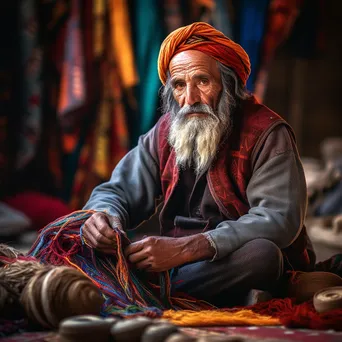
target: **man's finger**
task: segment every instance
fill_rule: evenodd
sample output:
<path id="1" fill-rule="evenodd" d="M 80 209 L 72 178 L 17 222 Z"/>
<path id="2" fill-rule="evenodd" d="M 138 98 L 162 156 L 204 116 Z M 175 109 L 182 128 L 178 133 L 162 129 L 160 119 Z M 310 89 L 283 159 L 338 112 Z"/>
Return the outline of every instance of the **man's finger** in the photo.
<path id="1" fill-rule="evenodd" d="M 115 247 L 115 245 L 114 244 L 112 248 L 112 246 L 101 243 L 96 240 L 95 237 L 87 232 L 84 232 L 83 236 L 83 240 L 84 240 L 86 244 L 93 248 L 100 249 L 114 249 Z"/>
<path id="2" fill-rule="evenodd" d="M 110 225 L 108 217 L 104 214 L 95 216 L 93 221 L 98 231 L 109 240 L 115 240 L 116 234 L 116 233 Z"/>
<path id="3" fill-rule="evenodd" d="M 135 264 L 147 258 L 148 257 L 144 251 L 145 250 L 141 250 L 141 251 L 134 253 L 130 254 L 128 257 L 128 259 L 130 262 Z"/>
<path id="4" fill-rule="evenodd" d="M 98 243 L 106 245 L 114 245 L 116 240 L 110 239 L 104 235 L 103 235 L 97 228 L 95 232 L 92 231 L 94 237 Z"/>
<path id="5" fill-rule="evenodd" d="M 110 215 L 106 215 L 106 219 L 108 220 L 110 227 L 114 228 L 114 227 L 118 229 L 126 236 L 127 236 L 127 233 L 124 231 L 122 226 L 118 218 L 119 217 L 114 217 Z"/>
<path id="6" fill-rule="evenodd" d="M 116 249 L 114 248 L 110 248 L 106 247 L 108 248 L 102 248 L 98 250 L 102 253 L 108 254 L 112 254 L 113 255 L 115 253 Z"/>
<path id="7" fill-rule="evenodd" d="M 137 269 L 145 270 L 149 270 L 152 266 L 150 261 L 147 259 L 144 260 L 140 262 L 135 265 Z"/>
<path id="8" fill-rule="evenodd" d="M 97 242 L 93 236 L 86 233 L 83 236 L 83 238 L 87 245 L 91 246 L 90 247 L 100 251 L 101 252 L 107 254 L 114 254 L 116 250 L 117 249 L 115 245 L 110 246 L 103 244 Z"/>
<path id="9" fill-rule="evenodd" d="M 132 243 L 125 249 L 124 254 L 126 257 L 126 258 L 130 255 L 134 253 L 136 253 L 143 249 L 144 245 L 140 242 L 142 241 L 138 241 L 133 243 Z"/>
<path id="10" fill-rule="evenodd" d="M 93 244 L 93 243 L 95 240 L 93 237 L 93 233 L 92 235 L 91 231 L 97 229 L 88 221 L 86 221 L 83 227 L 82 232 L 82 237 L 83 239 L 87 244 L 88 245 L 95 248 L 95 247 Z"/>
<path id="11" fill-rule="evenodd" d="M 99 242 L 92 240 L 95 242 L 91 243 L 95 246 L 92 248 L 96 249 L 96 250 L 106 254 L 114 254 L 116 251 L 117 250 L 115 246 L 110 246 L 98 243 Z"/>
<path id="12" fill-rule="evenodd" d="M 104 247 L 115 246 L 115 241 L 109 239 L 100 233 L 94 225 L 90 223 L 89 223 L 87 224 L 86 224 L 83 230 L 83 235 L 87 240 L 87 238 L 91 241 L 92 245 L 92 247 L 97 248 Z"/>

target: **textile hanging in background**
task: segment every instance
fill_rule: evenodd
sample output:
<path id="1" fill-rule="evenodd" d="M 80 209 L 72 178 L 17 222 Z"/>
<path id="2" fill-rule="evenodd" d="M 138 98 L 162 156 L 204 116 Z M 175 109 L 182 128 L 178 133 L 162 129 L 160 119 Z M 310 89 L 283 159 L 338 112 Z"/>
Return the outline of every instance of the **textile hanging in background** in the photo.
<path id="1" fill-rule="evenodd" d="M 64 184 L 61 159 L 62 155 L 60 123 L 57 116 L 58 112 L 58 101 L 60 85 L 60 79 L 62 67 L 66 32 L 66 23 L 70 13 L 69 0 L 61 0 L 51 2 L 45 1 L 40 3 L 40 14 L 41 30 L 40 34 L 44 48 L 44 64 L 42 80 L 42 103 L 44 115 L 42 116 L 43 124 L 41 144 L 41 163 L 48 170 L 59 192 Z"/>
<path id="2" fill-rule="evenodd" d="M 104 46 L 105 24 L 106 2 L 105 0 L 98 0 L 93 2 L 93 10 L 92 8 L 93 14 L 93 50 L 94 58 L 97 59 L 101 57 L 103 55 L 104 51 Z"/>
<path id="3" fill-rule="evenodd" d="M 158 90 L 161 85 L 159 81 L 157 70 L 157 63 L 160 45 L 164 37 L 163 28 L 163 24 L 159 6 L 160 2 L 156 0 L 146 0 L 144 1 L 136 1 L 134 6 L 135 18 L 135 29 L 136 55 L 137 64 L 140 82 L 137 91 L 139 107 L 139 116 L 136 124 L 132 129 L 132 134 L 131 139 L 133 145 L 136 144 L 140 135 L 146 132 L 152 127 L 156 120 L 157 114 L 157 109 L 159 105 L 158 94 Z"/>
<path id="4" fill-rule="evenodd" d="M 70 203 L 73 209 L 77 209 L 81 208 L 89 198 L 91 192 L 95 186 L 109 178 L 112 171 L 117 163 L 128 151 L 129 140 L 126 119 L 126 113 L 123 101 L 124 89 L 114 49 L 116 43 L 108 32 L 112 33 L 115 29 L 116 25 L 111 19 L 110 6 L 106 6 L 104 1 L 101 6 L 94 0 L 92 13 L 94 25 L 92 35 L 94 38 L 92 43 L 95 60 L 97 59 L 100 66 L 97 70 L 97 74 L 100 78 L 99 86 L 101 90 L 99 102 L 96 106 L 93 123 L 89 128 L 85 143 L 80 153 L 79 165 L 77 171 L 74 181 L 72 195 Z M 111 25 L 115 25 L 114 29 Z"/>
<path id="5" fill-rule="evenodd" d="M 251 73 L 247 82 L 247 88 L 249 91 L 253 91 L 256 78 L 260 65 L 260 57 L 262 43 L 265 30 L 265 22 L 267 17 L 270 0 L 240 0 L 237 11 L 237 34 L 236 38 L 238 43 L 244 48 L 249 56 L 251 63 Z"/>
<path id="6" fill-rule="evenodd" d="M 94 35 L 100 30 L 101 34 L 101 26 L 95 31 L 95 13 L 101 17 L 101 7 L 102 1 L 83 0 L 76 3 L 77 9 L 76 13 L 78 20 L 79 44 L 76 56 L 80 53 L 82 57 L 83 64 L 81 69 L 84 75 L 83 87 L 86 95 L 82 104 L 68 113 L 63 118 L 59 117 L 63 131 L 64 152 L 63 159 L 63 191 L 62 195 L 64 200 L 69 202 L 82 197 L 81 192 L 84 186 L 85 180 L 85 176 L 89 171 L 88 142 L 91 146 L 92 141 L 88 141 L 92 137 L 92 133 L 95 115 L 96 101 L 98 101 L 99 88 L 99 65 L 95 58 L 97 55 L 93 43 L 94 39 L 97 43 L 97 48 L 100 53 L 103 46 L 102 41 Z M 100 24 L 102 19 L 100 17 Z"/>
<path id="7" fill-rule="evenodd" d="M 231 0 L 216 0 L 215 2 L 216 4 L 214 13 L 213 18 L 213 26 L 222 32 L 228 37 L 233 40 L 235 40 L 233 31 L 234 9 Z"/>
<path id="8" fill-rule="evenodd" d="M 1 49 L 0 68 L 0 194 L 3 195 L 7 193 L 9 189 L 9 180 L 10 176 L 13 172 L 15 162 L 14 157 L 16 153 L 16 143 L 17 137 L 15 133 L 18 128 L 17 123 L 19 119 L 18 117 L 21 110 L 16 92 L 21 74 L 18 67 L 19 63 L 18 38 L 19 33 L 18 16 L 18 2 L 7 2 L 2 1 L 0 4 L 0 35 L 1 45 L 6 48 Z"/>
<path id="9" fill-rule="evenodd" d="M 135 64 L 133 51 L 131 29 L 127 4 L 127 0 L 109 0 L 110 27 L 112 46 L 117 66 L 117 70 L 124 88 L 131 88 L 138 83 L 138 77 Z"/>
<path id="10" fill-rule="evenodd" d="M 22 169 L 35 157 L 41 134 L 42 124 L 41 101 L 41 83 L 42 61 L 42 49 L 38 40 L 38 33 L 39 27 L 35 0 L 24 0 L 20 2 L 19 12 L 20 18 L 20 47 L 21 65 L 23 65 L 22 86 L 22 112 L 19 127 L 19 145 L 16 160 L 16 169 Z"/>
<path id="11" fill-rule="evenodd" d="M 87 101 L 88 101 L 87 110 L 88 114 L 83 122 L 80 139 L 73 155 L 74 176 L 69 184 L 70 190 L 67 198 L 69 202 L 70 207 L 75 210 L 81 208 L 89 191 L 89 187 L 97 183 L 92 181 L 92 177 L 91 168 L 95 128 L 97 123 L 97 111 L 101 85 L 100 64 L 104 57 L 105 45 L 104 37 L 107 31 L 106 20 L 107 7 L 106 0 L 86 0 L 84 4 L 84 30 L 83 34 L 84 38 L 85 56 L 86 66 L 88 78 L 86 83 L 88 92 Z"/>
<path id="12" fill-rule="evenodd" d="M 39 148 L 39 153 L 30 172 L 34 175 L 39 173 L 39 180 L 37 176 L 39 189 L 51 194 L 61 196 L 65 183 L 65 179 L 63 179 L 62 158 L 62 150 L 61 146 L 62 138 L 60 121 L 58 119 L 58 102 L 60 90 L 60 82 L 66 37 L 66 24 L 68 20 L 70 12 L 70 0 L 60 0 L 58 1 L 43 1 L 39 2 L 38 10 L 41 27 L 39 34 L 44 50 L 44 64 L 42 78 L 42 110 L 44 114 L 42 117 L 42 123 L 41 142 Z"/>
<path id="13" fill-rule="evenodd" d="M 100 44 L 94 39 L 93 44 L 95 53 L 102 53 L 102 58 L 105 58 L 101 62 L 101 69 L 99 70 L 101 82 L 101 99 L 96 114 L 94 129 L 93 154 L 89 171 L 95 174 L 100 180 L 105 178 L 108 173 L 110 156 L 110 132 L 111 128 L 110 105 L 109 101 L 110 99 L 110 91 L 107 77 L 111 75 L 106 74 L 109 70 L 107 63 L 106 56 L 108 50 L 108 46 L 106 46 L 107 41 L 103 35 L 95 37 L 100 40 Z M 109 4 L 105 9 L 106 3 L 101 1 L 100 0 L 101 5 L 97 4 L 95 0 L 93 3 L 93 18 L 96 18 L 96 24 L 97 28 L 101 27 L 106 28 L 106 19 L 105 15 L 110 8 Z M 105 35 L 106 30 L 101 32 Z M 96 29 L 94 24 L 94 33 Z"/>
<path id="14" fill-rule="evenodd" d="M 110 172 L 106 175 L 108 179 L 112 171 L 116 165 L 124 156 L 128 151 L 130 142 L 128 129 L 127 125 L 126 114 L 123 98 L 123 90 L 121 84 L 118 82 L 119 76 L 116 69 L 113 66 L 109 77 L 109 86 L 112 92 L 111 96 L 112 100 L 112 123 L 111 128 L 112 132 L 111 139 L 111 162 L 109 171 Z"/>
<path id="15" fill-rule="evenodd" d="M 289 44 L 292 54 L 295 58 L 308 59 L 317 57 L 324 49 L 325 42 L 324 39 L 324 33 L 323 25 L 325 20 L 329 20 L 326 17 L 326 7 L 328 2 L 323 0 L 298 0 L 301 4 L 301 10 L 298 19 L 294 24 L 293 31 L 289 39 Z"/>
<path id="16" fill-rule="evenodd" d="M 94 148 L 91 172 L 98 178 L 98 183 L 110 178 L 111 172 L 117 163 L 128 151 L 128 135 L 125 116 L 125 110 L 123 102 L 123 89 L 126 87 L 132 87 L 136 81 L 134 78 L 135 70 L 133 63 L 133 58 L 128 58 L 129 64 L 131 68 L 131 73 L 123 73 L 123 63 L 122 56 L 118 57 L 118 40 L 117 33 L 122 31 L 122 27 L 117 28 L 123 24 L 123 20 L 114 21 L 112 12 L 116 9 L 110 3 L 107 10 L 110 18 L 109 25 L 111 34 L 105 40 L 105 44 L 104 59 L 101 66 L 102 93 L 97 115 L 97 122 L 95 126 L 94 139 Z M 132 53 L 131 47 L 127 45 L 123 50 L 129 55 Z M 123 6 L 117 11 L 126 17 L 123 10 L 125 6 Z M 125 81 L 120 77 L 124 77 Z"/>
<path id="17" fill-rule="evenodd" d="M 139 81 L 137 68 L 135 62 L 130 19 L 128 7 L 126 0 L 109 0 L 108 6 L 109 14 L 109 22 L 111 35 L 112 57 L 116 61 L 117 75 L 120 77 L 122 86 L 125 92 L 125 97 L 128 108 L 134 111 L 138 111 L 137 100 L 134 93 L 134 88 L 138 83 Z"/>
<path id="18" fill-rule="evenodd" d="M 109 50 L 107 60 L 103 62 L 102 69 L 102 75 L 103 83 L 102 96 L 97 115 L 97 119 L 95 127 L 93 147 L 94 148 L 91 172 L 98 178 L 98 183 L 102 182 L 110 178 L 113 169 L 119 161 L 128 151 L 128 136 L 125 115 L 125 110 L 122 97 L 122 87 L 118 73 L 118 69 L 110 51 Z"/>
<path id="19" fill-rule="evenodd" d="M 184 23 L 181 9 L 181 5 L 180 0 L 167 0 L 163 2 L 164 21 L 166 28 L 166 32 L 167 34 L 184 25 Z"/>
<path id="20" fill-rule="evenodd" d="M 192 22 L 201 21 L 201 22 L 205 22 L 211 24 L 213 24 L 213 16 L 215 12 L 215 0 L 193 0 L 195 1 L 191 1 L 191 8 Z"/>
<path id="21" fill-rule="evenodd" d="M 95 175 L 99 182 L 109 178 L 110 172 L 110 149 L 111 129 L 112 123 L 111 116 L 112 102 L 109 78 L 113 74 L 108 62 L 109 61 L 103 61 L 101 68 L 102 78 L 103 82 L 102 87 L 102 95 L 97 113 L 94 135 L 92 164 L 90 171 Z"/>
<path id="22" fill-rule="evenodd" d="M 59 119 L 66 130 L 63 135 L 63 148 L 66 153 L 70 153 L 75 149 L 79 136 L 79 129 L 72 124 L 72 118 L 70 118 L 71 113 L 85 105 L 86 91 L 85 83 L 84 54 L 80 24 L 80 13 L 79 0 L 71 0 L 71 13 L 67 23 L 66 32 L 66 37 L 64 49 L 64 54 L 61 78 L 59 99 L 58 106 L 58 115 Z M 71 123 L 67 122 L 71 119 Z"/>
<path id="23" fill-rule="evenodd" d="M 255 90 L 254 92 L 259 101 L 263 101 L 268 81 L 268 74 L 271 63 L 277 49 L 288 37 L 298 16 L 302 2 L 302 0 L 272 0 L 269 7 L 266 29 L 262 48 L 260 66 L 261 64 L 255 83 Z"/>

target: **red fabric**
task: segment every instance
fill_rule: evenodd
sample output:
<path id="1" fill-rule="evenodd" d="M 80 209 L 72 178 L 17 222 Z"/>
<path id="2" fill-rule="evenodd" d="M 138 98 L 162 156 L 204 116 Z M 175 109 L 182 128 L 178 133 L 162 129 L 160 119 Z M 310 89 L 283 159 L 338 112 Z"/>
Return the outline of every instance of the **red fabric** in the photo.
<path id="1" fill-rule="evenodd" d="M 250 100 L 245 101 L 244 107 L 234 118 L 233 130 L 229 138 L 225 140 L 219 151 L 218 155 L 210 169 L 207 178 L 209 189 L 216 203 L 223 215 L 229 219 L 236 220 L 243 215 L 247 214 L 250 208 L 246 194 L 246 189 L 252 174 L 252 164 L 251 159 L 254 148 L 260 146 L 270 131 L 276 126 L 281 124 L 286 125 L 292 131 L 290 127 L 282 118 L 265 106 L 258 103 L 253 96 Z M 164 207 L 166 207 L 168 201 L 178 181 L 178 168 L 176 164 L 175 153 L 170 147 L 167 140 L 170 124 L 170 119 L 167 113 L 160 121 L 158 132 L 160 169 L 162 190 L 165 200 Z M 297 240 L 289 247 L 283 251 L 286 255 L 287 259 L 295 270 L 306 270 L 309 264 L 308 253 L 306 252 L 307 242 L 307 237 L 305 228 L 303 228 Z M 168 232 L 169 236 L 173 232 Z"/>
<path id="2" fill-rule="evenodd" d="M 31 219 L 32 223 L 32 229 L 38 230 L 42 228 L 51 222 L 60 217 L 68 214 L 72 212 L 72 211 L 64 202 L 57 198 L 40 193 L 36 192 L 23 192 L 10 197 L 5 198 L 2 201 L 12 207 L 22 212 Z"/>
<path id="3" fill-rule="evenodd" d="M 338 331 L 342 331 L 342 309 L 338 309 L 323 313 L 317 313 L 313 305 L 312 301 L 305 302 L 301 304 L 296 305 L 294 300 L 289 298 L 283 299 L 274 299 L 270 301 L 256 304 L 246 308 L 253 310 L 253 311 L 263 315 L 269 315 L 273 317 L 279 318 L 281 323 L 287 327 L 294 328 L 306 328 L 318 330 L 333 329 Z"/>

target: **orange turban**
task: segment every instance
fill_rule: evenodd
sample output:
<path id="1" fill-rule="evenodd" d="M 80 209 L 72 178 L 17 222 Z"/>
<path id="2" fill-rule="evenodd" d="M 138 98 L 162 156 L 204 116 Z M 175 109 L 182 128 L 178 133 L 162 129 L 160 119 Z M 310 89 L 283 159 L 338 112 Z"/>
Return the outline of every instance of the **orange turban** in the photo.
<path id="1" fill-rule="evenodd" d="M 201 22 L 197 22 L 190 25 L 179 28 L 168 35 L 161 45 L 158 60 L 158 71 L 161 82 L 165 85 L 167 77 L 167 72 L 171 58 L 182 51 L 191 50 L 198 50 L 210 56 L 221 63 L 234 70 L 245 86 L 251 70 L 249 57 L 243 48 L 207 23 Z"/>

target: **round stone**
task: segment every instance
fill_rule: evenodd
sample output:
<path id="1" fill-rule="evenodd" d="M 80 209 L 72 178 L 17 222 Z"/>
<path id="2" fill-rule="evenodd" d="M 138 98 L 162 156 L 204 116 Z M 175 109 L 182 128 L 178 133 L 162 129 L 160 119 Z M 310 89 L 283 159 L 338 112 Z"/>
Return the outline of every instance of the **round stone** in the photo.
<path id="1" fill-rule="evenodd" d="M 65 319 L 60 323 L 59 328 L 59 341 L 61 342 L 82 341 L 87 340 L 85 341 L 103 342 L 108 341 L 110 334 L 110 330 L 113 325 L 117 322 L 117 318 L 103 318 L 99 316 L 89 315 L 81 315 L 77 316 L 71 317 Z"/>
<path id="2" fill-rule="evenodd" d="M 195 342 L 196 340 L 196 338 L 182 333 L 173 333 L 164 341 L 167 342 Z"/>
<path id="3" fill-rule="evenodd" d="M 142 342 L 164 342 L 165 339 L 172 334 L 178 332 L 178 327 L 170 323 L 158 323 L 160 324 L 155 324 L 147 328 L 143 334 L 141 341 Z"/>
<path id="4" fill-rule="evenodd" d="M 148 326 L 152 325 L 153 321 L 146 317 L 137 317 L 139 318 L 121 320 L 114 325 L 111 329 L 111 334 L 116 342 L 139 342 L 143 333 Z"/>

